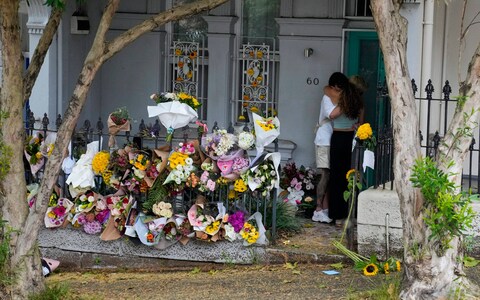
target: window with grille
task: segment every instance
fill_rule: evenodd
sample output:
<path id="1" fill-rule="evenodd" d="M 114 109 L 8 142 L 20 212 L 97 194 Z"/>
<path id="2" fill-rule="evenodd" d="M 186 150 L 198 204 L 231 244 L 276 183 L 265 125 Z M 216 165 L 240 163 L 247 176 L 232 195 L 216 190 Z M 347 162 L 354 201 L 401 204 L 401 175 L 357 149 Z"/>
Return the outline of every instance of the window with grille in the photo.
<path id="1" fill-rule="evenodd" d="M 277 45 L 278 25 L 274 19 L 279 16 L 280 0 L 244 0 L 242 8 L 242 35 L 239 39 L 238 72 L 236 72 L 237 76 L 237 88 L 235 92 L 234 119 L 235 122 L 246 122 L 250 121 L 252 111 L 267 118 L 276 115 L 277 107 L 277 89 L 276 84 L 278 77 L 278 52 Z"/>
<path id="2" fill-rule="evenodd" d="M 207 104 L 208 68 L 207 31 L 208 25 L 201 16 L 196 15 L 189 18 L 173 23 L 172 34 L 167 38 L 168 48 L 168 61 L 169 63 L 166 76 L 168 84 L 169 91 L 176 92 L 184 92 L 195 97 L 202 105 L 198 110 L 199 120 L 207 120 Z M 175 0 L 172 4 L 177 5 L 193 2 L 193 0 Z"/>
<path id="3" fill-rule="evenodd" d="M 372 17 L 372 13 L 370 7 L 370 0 L 346 0 L 345 5 L 345 16 L 348 17 Z"/>

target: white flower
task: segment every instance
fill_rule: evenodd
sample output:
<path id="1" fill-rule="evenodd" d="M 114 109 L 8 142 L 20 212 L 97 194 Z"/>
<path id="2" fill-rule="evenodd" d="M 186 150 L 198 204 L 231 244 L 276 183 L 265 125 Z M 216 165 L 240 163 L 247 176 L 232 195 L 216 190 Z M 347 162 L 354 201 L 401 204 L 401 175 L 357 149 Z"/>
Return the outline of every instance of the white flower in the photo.
<path id="1" fill-rule="evenodd" d="M 155 93 L 150 95 L 150 99 L 154 100 L 157 96 Z"/>
<path id="2" fill-rule="evenodd" d="M 88 202 L 90 202 L 90 203 L 94 201 L 94 197 L 93 196 L 89 196 L 88 198 Z"/>
<path id="3" fill-rule="evenodd" d="M 193 163 L 193 159 L 189 157 L 185 159 L 185 163 L 188 165 L 192 165 Z"/>
<path id="4" fill-rule="evenodd" d="M 177 99 L 177 97 L 175 93 L 165 93 L 164 96 L 165 98 L 175 100 Z"/>

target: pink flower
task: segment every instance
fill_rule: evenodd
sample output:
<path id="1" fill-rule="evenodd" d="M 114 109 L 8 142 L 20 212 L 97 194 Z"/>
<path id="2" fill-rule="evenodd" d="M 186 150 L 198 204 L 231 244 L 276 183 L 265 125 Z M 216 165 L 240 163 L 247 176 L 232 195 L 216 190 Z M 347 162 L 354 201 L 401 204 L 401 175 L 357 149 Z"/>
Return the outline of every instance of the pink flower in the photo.
<path id="1" fill-rule="evenodd" d="M 210 179 L 209 178 L 206 185 L 207 187 L 210 191 L 214 191 L 215 189 L 215 182 Z"/>
<path id="2" fill-rule="evenodd" d="M 299 181 L 295 186 L 295 188 L 298 192 L 299 191 L 302 189 L 302 185 Z"/>
<path id="3" fill-rule="evenodd" d="M 204 171 L 201 176 L 200 179 L 202 183 L 206 183 L 209 177 L 209 175 L 208 171 Z"/>

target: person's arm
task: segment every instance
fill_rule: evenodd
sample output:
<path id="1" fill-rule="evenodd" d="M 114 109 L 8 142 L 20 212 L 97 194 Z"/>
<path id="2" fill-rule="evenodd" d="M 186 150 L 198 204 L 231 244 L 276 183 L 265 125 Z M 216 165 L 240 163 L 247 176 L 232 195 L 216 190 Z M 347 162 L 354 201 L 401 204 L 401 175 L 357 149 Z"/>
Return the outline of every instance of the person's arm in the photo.
<path id="1" fill-rule="evenodd" d="M 336 106 L 329 115 L 329 118 L 333 120 L 334 119 L 335 119 L 341 115 L 343 113 L 340 107 L 338 106 Z"/>

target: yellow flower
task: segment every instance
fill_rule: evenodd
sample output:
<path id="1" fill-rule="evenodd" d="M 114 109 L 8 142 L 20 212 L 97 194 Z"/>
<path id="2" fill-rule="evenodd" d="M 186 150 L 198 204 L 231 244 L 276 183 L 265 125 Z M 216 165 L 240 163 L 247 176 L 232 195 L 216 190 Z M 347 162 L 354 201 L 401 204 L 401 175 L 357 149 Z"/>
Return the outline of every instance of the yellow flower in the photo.
<path id="1" fill-rule="evenodd" d="M 48 217 L 52 219 L 56 218 L 56 214 L 52 211 L 51 210 L 48 214 Z"/>
<path id="2" fill-rule="evenodd" d="M 354 176 L 355 172 L 355 169 L 350 169 L 346 174 L 346 179 L 349 180 L 350 180 L 350 178 L 353 173 Z"/>
<path id="3" fill-rule="evenodd" d="M 245 116 L 241 115 L 238 117 L 239 122 L 240 121 L 242 121 L 246 120 Z"/>
<path id="4" fill-rule="evenodd" d="M 401 271 L 401 265 L 400 261 L 396 261 L 396 269 L 397 271 Z"/>
<path id="5" fill-rule="evenodd" d="M 236 191 L 234 190 L 229 190 L 228 197 L 229 200 L 231 200 L 235 198 L 236 196 Z"/>
<path id="6" fill-rule="evenodd" d="M 35 155 L 36 158 L 38 159 L 42 158 L 42 156 L 41 152 L 37 152 Z"/>
<path id="7" fill-rule="evenodd" d="M 385 274 L 389 274 L 389 266 L 388 262 L 386 262 L 383 267 L 384 267 L 384 272 Z"/>
<path id="8" fill-rule="evenodd" d="M 250 67 L 247 71 L 247 75 L 250 76 L 252 76 L 254 74 L 254 70 L 251 68 Z"/>
<path id="9" fill-rule="evenodd" d="M 104 180 L 105 184 L 109 185 L 110 183 L 110 178 L 111 178 L 113 174 L 111 170 L 105 170 L 102 174 L 103 182 Z"/>
<path id="10" fill-rule="evenodd" d="M 48 147 L 47 155 L 50 156 L 52 153 L 54 149 L 54 144 L 50 144 Z"/>
<path id="11" fill-rule="evenodd" d="M 192 59 L 195 59 L 197 57 L 197 53 L 198 52 L 194 51 L 192 52 L 191 52 L 189 56 L 191 60 Z"/>
<path id="12" fill-rule="evenodd" d="M 92 161 L 92 167 L 93 171 L 97 174 L 101 174 L 107 167 L 109 163 L 110 156 L 109 152 L 105 151 L 101 151 L 96 154 L 95 155 Z"/>
<path id="13" fill-rule="evenodd" d="M 241 192 L 245 192 L 247 189 L 247 187 L 243 179 L 240 178 L 236 180 L 234 184 L 234 191 Z"/>
<path id="14" fill-rule="evenodd" d="M 185 162 L 185 161 L 188 156 L 189 155 L 178 152 L 173 152 L 169 157 L 168 159 L 170 168 L 173 169 L 175 169 L 178 164 L 183 165 L 187 164 Z"/>
<path id="15" fill-rule="evenodd" d="M 178 55 L 182 55 L 182 50 L 177 48 L 176 50 L 175 48 L 175 55 L 180 56 Z"/>
<path id="16" fill-rule="evenodd" d="M 263 56 L 263 52 L 259 51 L 257 51 L 257 58 L 261 59 Z"/>
<path id="17" fill-rule="evenodd" d="M 259 112 L 259 111 L 258 107 L 254 106 L 253 105 L 250 109 L 251 111 L 255 113 Z"/>
<path id="18" fill-rule="evenodd" d="M 363 272 L 365 276 L 375 276 L 378 272 L 378 268 L 375 264 L 371 263 L 364 267 Z"/>
<path id="19" fill-rule="evenodd" d="M 369 123 L 366 123 L 362 125 L 357 129 L 357 137 L 361 140 L 365 140 L 369 138 L 373 135 L 372 129 Z"/>

